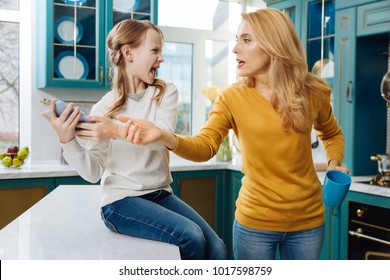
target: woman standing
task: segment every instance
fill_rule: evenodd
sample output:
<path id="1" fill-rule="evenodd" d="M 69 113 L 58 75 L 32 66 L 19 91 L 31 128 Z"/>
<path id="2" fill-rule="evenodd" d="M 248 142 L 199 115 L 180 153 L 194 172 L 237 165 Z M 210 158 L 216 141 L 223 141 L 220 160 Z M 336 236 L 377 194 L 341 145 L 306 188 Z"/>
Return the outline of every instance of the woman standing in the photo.
<path id="1" fill-rule="evenodd" d="M 333 169 L 349 172 L 346 167 L 341 167 L 344 148 L 344 140 L 342 132 L 333 115 L 330 100 L 331 90 L 324 81 L 308 72 L 304 51 L 293 24 L 286 14 L 278 10 L 269 8 L 242 14 L 242 21 L 237 30 L 237 42 L 233 50 L 237 63 L 238 82 L 224 90 L 215 102 L 208 121 L 198 135 L 192 137 L 175 135 L 144 120 L 132 119 L 121 132 L 111 131 L 112 135 L 119 135 L 130 142 L 143 145 L 153 142 L 161 143 L 178 155 L 192 161 L 207 161 L 215 155 L 229 129 L 233 130 L 239 141 L 241 149 L 243 178 L 242 185 L 236 204 L 237 207 L 233 229 L 233 246 L 235 259 L 274 259 L 278 248 L 281 259 L 319 259 L 324 239 L 324 207 L 322 199 L 322 186 L 316 172 L 312 157 L 311 132 L 313 126 L 322 142 L 327 156 L 328 170 Z"/>

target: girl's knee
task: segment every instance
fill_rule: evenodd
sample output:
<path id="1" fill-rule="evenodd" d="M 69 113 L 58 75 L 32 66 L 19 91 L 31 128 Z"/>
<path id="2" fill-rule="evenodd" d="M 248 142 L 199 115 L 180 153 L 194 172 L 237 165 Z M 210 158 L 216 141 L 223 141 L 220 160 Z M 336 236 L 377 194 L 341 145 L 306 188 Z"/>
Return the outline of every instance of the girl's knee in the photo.
<path id="1" fill-rule="evenodd" d="M 227 251 L 226 246 L 222 239 L 220 239 L 210 242 L 213 243 L 209 245 L 209 254 L 208 259 L 217 260 L 223 260 L 227 259 Z"/>
<path id="2" fill-rule="evenodd" d="M 180 250 L 182 259 L 192 259 L 197 260 L 205 258 L 206 242 L 205 238 L 202 231 L 200 227 L 195 224 L 194 223 L 192 227 L 187 227 L 185 232 L 183 234 L 180 246 Z"/>

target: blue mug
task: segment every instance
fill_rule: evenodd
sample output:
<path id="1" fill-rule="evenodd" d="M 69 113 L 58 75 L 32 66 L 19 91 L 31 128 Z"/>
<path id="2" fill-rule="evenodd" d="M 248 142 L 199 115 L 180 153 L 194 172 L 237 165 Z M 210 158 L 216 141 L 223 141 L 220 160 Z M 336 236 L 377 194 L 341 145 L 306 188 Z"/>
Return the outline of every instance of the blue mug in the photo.
<path id="1" fill-rule="evenodd" d="M 331 170 L 326 172 L 323 187 L 323 199 L 325 206 L 332 208 L 337 207 L 343 202 L 346 197 L 350 187 L 352 181 L 351 177 L 347 174 L 338 170 Z"/>

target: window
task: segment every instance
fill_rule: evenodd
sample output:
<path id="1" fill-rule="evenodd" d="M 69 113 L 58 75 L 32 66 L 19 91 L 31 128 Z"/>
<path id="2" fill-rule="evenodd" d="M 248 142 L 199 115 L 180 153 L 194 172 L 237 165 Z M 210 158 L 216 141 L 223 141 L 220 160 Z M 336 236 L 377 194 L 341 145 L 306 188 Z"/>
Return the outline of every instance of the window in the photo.
<path id="1" fill-rule="evenodd" d="M 0 150 L 4 150 L 11 145 L 19 145 L 19 94 L 20 90 L 19 83 L 20 80 L 19 69 L 20 54 L 19 50 L 20 24 L 19 5 L 19 1 L 15 0 L 2 0 L 0 3 Z"/>
<path id="2" fill-rule="evenodd" d="M 190 135 L 196 134 L 203 126 L 208 117 L 208 113 L 212 106 L 211 101 L 201 94 L 202 89 L 213 86 L 222 88 L 231 84 L 236 81 L 235 57 L 232 51 L 235 44 L 235 35 L 240 21 L 243 8 L 248 11 L 266 7 L 264 1 L 212 0 L 158 0 L 158 24 L 165 36 L 165 43 L 163 53 L 165 61 L 160 67 L 158 76 L 165 80 L 173 82 L 177 85 L 179 92 L 179 112 L 176 133 Z"/>
<path id="3" fill-rule="evenodd" d="M 207 118 L 212 105 L 208 99 L 201 94 L 202 89 L 212 86 L 218 86 L 222 88 L 234 82 L 235 76 L 234 55 L 231 51 L 234 45 L 236 30 L 241 19 L 241 5 L 238 1 L 200 0 L 158 0 L 158 24 L 164 33 L 165 39 L 163 54 L 165 61 L 161 66 L 158 74 L 160 78 L 175 83 L 179 91 L 179 112 L 176 132 L 185 135 L 194 135 L 200 130 Z"/>

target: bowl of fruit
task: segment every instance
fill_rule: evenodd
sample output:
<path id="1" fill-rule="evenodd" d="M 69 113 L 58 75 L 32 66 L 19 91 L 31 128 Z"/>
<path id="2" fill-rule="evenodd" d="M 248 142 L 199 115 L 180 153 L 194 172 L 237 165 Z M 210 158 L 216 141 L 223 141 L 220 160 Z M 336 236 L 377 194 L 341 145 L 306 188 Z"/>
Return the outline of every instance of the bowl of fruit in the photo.
<path id="1" fill-rule="evenodd" d="M 29 154 L 29 148 L 26 146 L 20 148 L 17 146 L 12 146 L 8 147 L 7 151 L 0 151 L 0 159 L 3 165 L 10 168 L 13 167 L 19 168 L 22 164 L 23 165 Z"/>

